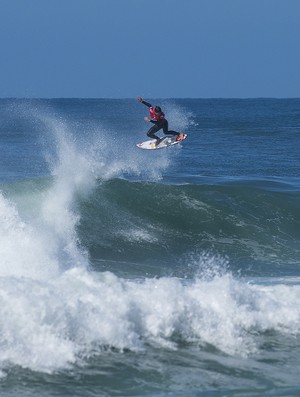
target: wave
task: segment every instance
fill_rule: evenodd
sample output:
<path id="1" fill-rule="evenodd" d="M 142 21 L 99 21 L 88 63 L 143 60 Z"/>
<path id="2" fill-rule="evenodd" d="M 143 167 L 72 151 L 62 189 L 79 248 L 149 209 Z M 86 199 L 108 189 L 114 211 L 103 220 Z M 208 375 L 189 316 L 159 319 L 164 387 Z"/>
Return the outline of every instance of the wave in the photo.
<path id="1" fill-rule="evenodd" d="M 10 183 L 1 183 L 0 233 L 3 240 L 3 261 L 2 272 L 14 272 L 27 275 L 34 266 L 30 265 L 32 261 L 31 256 L 22 254 L 24 241 L 29 245 L 25 252 L 30 252 L 33 257 L 40 258 L 36 261 L 45 264 L 45 268 L 55 267 L 65 269 L 75 266 L 88 267 L 88 261 L 85 249 L 81 246 L 76 230 L 81 214 L 77 212 L 76 205 L 78 201 L 88 197 L 97 185 L 97 177 L 101 176 L 102 180 L 123 176 L 127 174 L 159 180 L 163 169 L 169 165 L 169 157 L 159 155 L 160 161 L 156 164 L 147 166 L 141 153 L 132 156 L 133 145 L 124 138 L 115 143 L 115 137 L 110 135 L 100 126 L 86 125 L 84 134 L 81 133 L 82 124 L 71 123 L 67 120 L 52 114 L 38 102 L 37 109 L 28 103 L 11 103 L 9 109 L 12 114 L 17 113 L 19 117 L 23 117 L 34 132 L 38 133 L 40 144 L 44 148 L 48 171 L 52 176 L 40 179 Z M 19 262 L 24 264 L 16 269 L 16 259 L 19 254 Z"/>
<path id="2" fill-rule="evenodd" d="M 10 227 L 6 224 L 4 234 L 8 238 L 7 230 L 13 227 L 14 233 L 24 222 L 40 240 L 44 239 L 47 250 L 53 249 L 52 255 L 67 268 L 79 264 L 99 270 L 113 270 L 125 276 L 126 271 L 136 273 L 139 267 L 151 275 L 173 274 L 180 276 L 186 271 L 185 264 L 207 252 L 227 259 L 232 270 L 241 271 L 245 275 L 297 275 L 300 261 L 299 239 L 300 229 L 298 193 L 267 190 L 261 187 L 261 183 L 226 183 L 214 185 L 192 184 L 180 185 L 164 184 L 160 182 L 141 182 L 118 179 L 105 180 L 86 177 L 82 171 L 81 175 L 70 163 L 71 172 L 77 175 L 75 179 L 65 171 L 64 176 L 10 184 L 5 187 L 7 200 L 2 196 L 2 214 L 15 213 L 15 218 Z M 17 245 L 18 238 L 12 238 L 12 252 Z M 38 245 L 32 236 L 32 245 Z M 1 246 L 8 247 L 7 241 Z M 20 245 L 24 236 L 20 238 Z"/>
<path id="3" fill-rule="evenodd" d="M 163 161 L 147 165 L 142 154 L 131 155 L 121 146 L 108 145 L 105 134 L 93 138 L 91 130 L 87 145 L 84 137 L 75 139 L 64 122 L 44 117 L 43 121 L 52 132 L 56 148 L 48 159 L 51 176 L 40 179 L 1 185 L 0 204 L 0 369 L 4 377 L 10 364 L 49 373 L 80 364 L 109 348 L 118 352 L 129 350 L 135 352 L 150 348 L 178 349 L 182 344 L 194 344 L 200 348 L 209 345 L 225 354 L 247 356 L 260 349 L 260 338 L 269 331 L 290 336 L 299 334 L 300 287 L 295 272 L 293 284 L 277 283 L 251 283 L 233 275 L 235 260 L 238 268 L 244 267 L 247 258 L 257 262 L 251 274 L 263 274 L 261 264 L 266 262 L 265 275 L 272 275 L 273 268 L 278 280 L 284 266 L 284 274 L 288 276 L 287 265 L 299 263 L 299 202 L 294 193 L 268 191 L 252 186 L 204 185 L 199 184 L 175 185 L 161 183 L 162 172 L 172 160 L 171 154 L 158 154 Z M 159 266 L 167 269 L 163 277 L 156 277 Z M 153 182 L 132 181 L 133 176 L 147 179 Z M 136 277 L 136 267 L 144 270 Z M 102 262 L 109 271 L 103 271 Z"/>
<path id="4" fill-rule="evenodd" d="M 32 370 L 51 373 L 61 369 L 67 369 L 76 364 L 81 365 L 92 356 L 101 356 L 102 352 L 109 348 L 116 349 L 115 353 L 125 351 L 139 352 L 151 347 L 175 350 L 183 344 L 197 345 L 200 350 L 210 346 L 217 350 L 230 355 L 244 356 L 255 355 L 260 349 L 261 340 L 271 332 L 281 335 L 299 336 L 300 300 L 300 285 L 274 285 L 270 286 L 254 285 L 233 278 L 230 274 L 216 275 L 210 279 L 200 278 L 188 283 L 175 277 L 149 278 L 142 280 L 128 280 L 120 278 L 110 272 L 89 272 L 83 269 L 72 269 L 65 272 L 58 277 L 38 282 L 29 278 L 0 278 L 1 359 L 0 366 L 4 377 L 8 363 L 18 365 Z"/>
<path id="5" fill-rule="evenodd" d="M 300 254 L 298 242 L 300 237 L 298 195 L 263 190 L 259 187 L 235 185 L 177 185 L 137 182 L 115 179 L 106 182 L 100 181 L 89 199 L 79 202 L 81 218 L 78 228 L 81 241 L 87 246 L 94 258 L 116 260 L 126 259 L 130 262 L 143 261 L 147 258 L 162 262 L 175 261 L 188 253 L 210 251 L 231 259 L 230 263 L 246 267 L 254 263 L 258 274 L 263 270 L 258 264 L 266 264 L 270 273 L 270 266 L 274 266 L 274 273 L 277 266 L 285 266 L 283 271 L 293 270 L 295 264 L 299 264 Z"/>
<path id="6" fill-rule="evenodd" d="M 178 151 L 161 151 L 155 155 L 155 161 L 146 161 L 150 156 L 136 149 L 128 137 L 111 134 L 101 126 L 88 123 L 82 133 L 82 123 L 77 124 L 51 114 L 48 109 L 23 108 L 23 103 L 21 109 L 35 129 L 41 129 L 40 136 L 46 136 L 46 158 L 51 176 L 39 180 L 2 184 L 2 203 L 0 232 L 3 236 L 7 271 L 14 269 L 17 261 L 8 259 L 21 251 L 25 240 L 30 247 L 27 251 L 33 253 L 40 247 L 40 253 L 31 254 L 45 264 L 45 268 L 67 269 L 77 266 L 99 270 L 110 270 L 108 263 L 118 268 L 121 262 L 138 266 L 155 265 L 151 275 L 157 274 L 157 268 L 166 267 L 168 272 L 176 271 L 192 257 L 207 252 L 227 258 L 232 269 L 250 269 L 253 274 L 277 274 L 282 271 L 291 276 L 299 264 L 299 190 L 284 189 L 279 181 L 228 180 L 206 182 L 188 175 L 189 183 L 180 186 L 175 178 L 172 183 L 162 183 L 163 172 L 172 164 Z M 20 260 L 24 272 L 31 268 L 29 263 L 33 261 L 24 255 Z M 174 110 L 174 122 L 181 119 L 184 125 L 189 122 Z M 18 236 L 13 237 L 18 229 Z M 46 254 L 43 259 L 43 248 Z"/>

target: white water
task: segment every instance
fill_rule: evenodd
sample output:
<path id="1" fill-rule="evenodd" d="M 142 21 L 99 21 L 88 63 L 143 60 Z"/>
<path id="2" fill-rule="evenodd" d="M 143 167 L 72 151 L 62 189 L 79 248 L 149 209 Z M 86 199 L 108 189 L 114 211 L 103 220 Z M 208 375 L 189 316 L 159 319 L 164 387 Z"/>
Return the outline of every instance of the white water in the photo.
<path id="1" fill-rule="evenodd" d="M 94 273 L 83 269 L 73 268 L 47 280 L 8 276 L 0 278 L 1 360 L 2 369 L 7 361 L 34 370 L 50 372 L 64 368 L 87 357 L 91 352 L 101 354 L 101 349 L 108 346 L 136 351 L 145 348 L 145 343 L 170 349 L 177 349 L 176 339 L 201 345 L 210 344 L 230 355 L 245 356 L 256 353 L 259 348 L 255 334 L 271 330 L 290 335 L 299 335 L 300 304 L 300 285 L 288 286 L 283 285 L 265 286 L 250 285 L 235 279 L 229 275 L 217 276 L 210 281 L 196 280 L 187 284 L 176 278 L 148 279 L 141 281 L 122 280 L 111 273 Z"/>

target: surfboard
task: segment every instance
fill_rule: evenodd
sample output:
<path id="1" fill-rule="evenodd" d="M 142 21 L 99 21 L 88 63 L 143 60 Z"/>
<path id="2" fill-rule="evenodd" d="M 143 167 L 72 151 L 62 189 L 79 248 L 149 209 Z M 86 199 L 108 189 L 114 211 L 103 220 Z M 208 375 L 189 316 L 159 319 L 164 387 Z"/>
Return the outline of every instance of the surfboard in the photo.
<path id="1" fill-rule="evenodd" d="M 181 138 L 180 140 L 176 140 L 177 136 L 168 136 L 164 137 L 162 141 L 157 145 L 156 144 L 156 140 L 154 139 L 145 141 L 141 143 L 136 144 L 137 147 L 141 149 L 149 150 L 153 150 L 165 148 L 179 143 L 187 138 L 187 134 L 181 134 Z"/>

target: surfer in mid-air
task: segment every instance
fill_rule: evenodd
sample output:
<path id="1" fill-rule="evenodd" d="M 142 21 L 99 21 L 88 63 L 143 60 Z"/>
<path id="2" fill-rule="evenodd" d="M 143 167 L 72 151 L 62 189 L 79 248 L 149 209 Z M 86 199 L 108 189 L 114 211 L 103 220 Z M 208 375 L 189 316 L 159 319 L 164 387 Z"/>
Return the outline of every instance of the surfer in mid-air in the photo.
<path id="1" fill-rule="evenodd" d="M 184 133 L 168 130 L 168 122 L 166 119 L 164 114 L 159 106 L 154 107 L 149 103 L 143 100 L 141 96 L 138 96 L 138 101 L 148 107 L 150 114 L 150 118 L 145 116 L 144 121 L 150 122 L 154 124 L 147 132 L 147 136 L 153 139 L 156 139 L 156 146 L 163 141 L 164 138 L 161 138 L 155 135 L 159 130 L 163 129 L 164 134 L 172 135 L 177 136 L 176 140 L 180 141 L 183 137 Z"/>

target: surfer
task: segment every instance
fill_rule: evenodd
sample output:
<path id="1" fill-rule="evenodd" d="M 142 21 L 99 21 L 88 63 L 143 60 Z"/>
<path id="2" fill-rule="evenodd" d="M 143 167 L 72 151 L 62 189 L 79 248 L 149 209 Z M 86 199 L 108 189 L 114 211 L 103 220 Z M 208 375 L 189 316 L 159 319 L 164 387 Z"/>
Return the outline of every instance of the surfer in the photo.
<path id="1" fill-rule="evenodd" d="M 155 135 L 159 130 L 163 129 L 164 134 L 173 135 L 173 136 L 177 136 L 176 140 L 181 140 L 181 138 L 183 134 L 179 132 L 168 130 L 168 122 L 165 117 L 165 115 L 162 111 L 160 107 L 158 106 L 153 107 L 151 104 L 143 100 L 141 96 L 138 96 L 138 101 L 143 104 L 147 106 L 149 109 L 150 114 L 150 118 L 145 116 L 144 120 L 148 122 L 150 122 L 154 124 L 147 132 L 147 136 L 153 139 L 156 139 L 156 146 L 165 138 L 161 138 Z"/>

